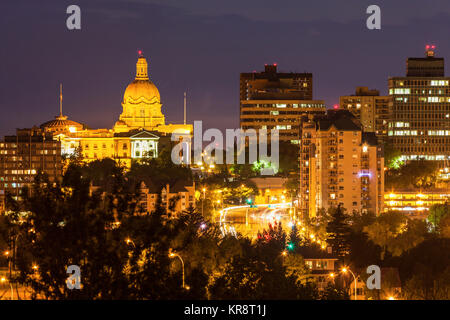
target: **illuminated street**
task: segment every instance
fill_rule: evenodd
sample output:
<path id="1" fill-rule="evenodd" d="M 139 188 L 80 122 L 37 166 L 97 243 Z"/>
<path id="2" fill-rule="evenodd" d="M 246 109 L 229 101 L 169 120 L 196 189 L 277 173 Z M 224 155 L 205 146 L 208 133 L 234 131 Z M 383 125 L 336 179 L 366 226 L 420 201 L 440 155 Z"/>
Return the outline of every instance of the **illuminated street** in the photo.
<path id="1" fill-rule="evenodd" d="M 231 234 L 241 233 L 243 235 L 253 239 L 257 237 L 258 232 L 262 232 L 264 229 L 268 229 L 270 223 L 281 223 L 284 229 L 288 231 L 288 227 L 294 218 L 293 212 L 289 205 L 285 204 L 280 204 L 276 205 L 259 205 L 255 208 L 251 208 L 250 206 L 237 206 L 224 209 L 220 219 L 221 227 L 223 232 Z"/>

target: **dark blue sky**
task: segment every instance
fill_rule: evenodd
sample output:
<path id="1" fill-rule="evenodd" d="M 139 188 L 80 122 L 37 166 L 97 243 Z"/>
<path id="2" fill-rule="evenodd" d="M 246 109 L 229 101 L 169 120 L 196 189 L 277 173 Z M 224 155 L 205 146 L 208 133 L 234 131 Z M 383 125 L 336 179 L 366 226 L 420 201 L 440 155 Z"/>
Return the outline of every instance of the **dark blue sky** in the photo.
<path id="1" fill-rule="evenodd" d="M 407 56 L 423 56 L 425 43 L 437 44 L 437 56 L 450 57 L 450 1 L 446 0 L 313 0 L 230 0 L 226 1 L 210 0 L 53 0 L 1 0 L 0 8 L 0 135 L 14 134 L 16 127 L 30 127 L 51 119 L 59 112 L 59 82 L 64 85 L 64 113 L 74 120 L 86 123 L 90 126 L 111 128 L 122 110 L 120 103 L 127 84 L 133 80 L 138 49 L 142 49 L 149 62 L 150 77 L 160 91 L 167 122 L 182 122 L 183 90 L 189 90 L 188 121 L 204 120 L 204 127 L 232 128 L 239 126 L 239 73 L 263 69 L 263 64 L 276 62 L 280 71 L 312 72 L 314 77 L 314 99 L 324 99 L 329 107 L 338 102 L 339 96 L 353 93 L 356 86 L 363 85 L 387 93 L 387 77 L 404 75 Z M 82 31 L 69 31 L 66 27 L 66 7 L 71 4 L 80 5 L 82 12 Z M 371 31 L 366 28 L 366 7 L 371 4 L 380 5 L 382 12 L 382 29 Z"/>

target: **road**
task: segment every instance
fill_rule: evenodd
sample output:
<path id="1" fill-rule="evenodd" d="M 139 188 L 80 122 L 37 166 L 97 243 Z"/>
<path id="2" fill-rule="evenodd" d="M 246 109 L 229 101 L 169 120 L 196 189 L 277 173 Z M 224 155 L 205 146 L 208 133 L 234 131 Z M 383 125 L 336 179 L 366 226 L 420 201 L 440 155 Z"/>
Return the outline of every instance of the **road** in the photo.
<path id="1" fill-rule="evenodd" d="M 257 237 L 258 232 L 268 228 L 269 223 L 280 222 L 285 230 L 293 220 L 293 210 L 291 208 L 289 203 L 282 203 L 280 204 L 267 204 L 257 205 L 257 207 L 251 207 L 247 205 L 241 206 L 229 207 L 221 211 L 219 220 L 223 234 L 235 234 L 240 233 L 245 236 L 253 239 Z"/>

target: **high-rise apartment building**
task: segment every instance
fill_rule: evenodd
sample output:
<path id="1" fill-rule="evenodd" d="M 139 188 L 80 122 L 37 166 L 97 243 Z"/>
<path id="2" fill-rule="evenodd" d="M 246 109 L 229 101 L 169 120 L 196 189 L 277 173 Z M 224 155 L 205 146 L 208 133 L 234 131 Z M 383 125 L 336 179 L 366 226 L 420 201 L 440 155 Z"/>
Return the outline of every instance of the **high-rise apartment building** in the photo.
<path id="1" fill-rule="evenodd" d="M 388 126 L 388 136 L 395 148 L 401 152 L 403 160 L 412 160 L 421 159 L 438 161 L 443 164 L 450 159 L 450 77 L 444 77 L 444 59 L 434 57 L 434 46 L 426 46 L 426 58 L 407 58 L 407 77 L 389 77 L 389 94 L 392 98 L 390 107 L 392 116 Z"/>
<path id="2" fill-rule="evenodd" d="M 3 141 L 0 141 L 0 213 L 4 205 L 4 201 L 6 193 L 10 194 L 16 199 L 21 198 L 22 187 L 29 185 L 33 182 L 37 173 L 41 172 L 47 174 L 51 182 L 55 180 L 62 175 L 61 142 L 53 139 L 52 135 L 44 132 L 40 128 L 18 129 L 16 136 L 5 136 Z"/>
<path id="3" fill-rule="evenodd" d="M 325 102 L 321 100 L 313 100 L 312 73 L 281 73 L 277 72 L 277 64 L 265 65 L 264 72 L 240 73 L 240 125 L 242 129 L 254 129 L 258 132 L 259 129 L 278 129 L 280 140 L 298 144 L 299 140 L 300 124 L 299 120 L 300 116 L 309 113 L 325 113 Z"/>
<path id="4" fill-rule="evenodd" d="M 366 87 L 357 87 L 354 95 L 340 97 L 340 107 L 343 109 L 348 110 L 360 121 L 364 132 L 374 132 L 381 141 L 387 136 L 389 117 L 389 104 L 390 96 L 380 96 L 379 91 L 377 90 L 370 90 Z"/>
<path id="5" fill-rule="evenodd" d="M 302 118 L 302 129 L 300 163 L 300 209 L 304 215 L 315 216 L 321 208 L 326 209 L 340 205 L 349 212 L 362 212 L 371 211 L 378 214 L 382 210 L 384 189 L 384 162 L 382 146 L 378 146 L 375 133 L 364 133 L 359 122 L 348 110 L 329 110 L 325 116 L 310 116 Z"/>

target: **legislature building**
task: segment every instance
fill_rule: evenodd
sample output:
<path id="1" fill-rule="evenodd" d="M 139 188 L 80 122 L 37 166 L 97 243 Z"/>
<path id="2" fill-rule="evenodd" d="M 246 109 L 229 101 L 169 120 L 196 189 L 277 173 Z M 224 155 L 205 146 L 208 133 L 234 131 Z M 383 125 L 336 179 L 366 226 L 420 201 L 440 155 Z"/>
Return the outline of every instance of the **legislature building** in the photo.
<path id="1" fill-rule="evenodd" d="M 136 66 L 136 77 L 127 87 L 124 94 L 122 104 L 122 112 L 112 128 L 96 129 L 88 128 L 85 124 L 71 120 L 62 113 L 62 89 L 60 95 L 60 114 L 52 120 L 28 129 L 17 129 L 16 135 L 6 136 L 0 142 L 0 213 L 2 208 L 2 201 L 7 192 L 16 197 L 20 197 L 22 187 L 31 183 L 38 172 L 46 173 L 52 181 L 61 175 L 63 169 L 62 160 L 78 153 L 85 162 L 109 158 L 116 160 L 120 164 L 130 168 L 133 161 L 138 161 L 144 158 L 156 158 L 162 145 L 170 145 L 171 135 L 175 133 L 178 141 L 185 139 L 188 147 L 186 156 L 190 157 L 190 146 L 189 139 L 194 128 L 189 124 L 166 124 L 165 117 L 161 111 L 162 105 L 159 91 L 153 82 L 149 78 L 147 61 L 140 52 Z"/>
<path id="2" fill-rule="evenodd" d="M 85 161 L 89 161 L 106 158 L 112 158 L 130 168 L 133 159 L 138 159 L 158 156 L 158 146 L 160 138 L 167 136 L 175 132 L 181 136 L 185 135 L 189 136 L 192 131 L 192 125 L 180 124 L 166 124 L 164 115 L 161 110 L 162 106 L 159 90 L 149 78 L 147 61 L 140 52 L 136 66 L 136 79 L 128 85 L 123 96 L 122 106 L 123 110 L 112 129 L 89 129 L 86 125 L 70 120 L 62 114 L 62 108 L 60 108 L 60 115 L 53 120 L 44 123 L 39 127 L 46 132 L 51 132 L 56 140 L 61 141 L 62 155 L 71 155 L 78 149 Z"/>

